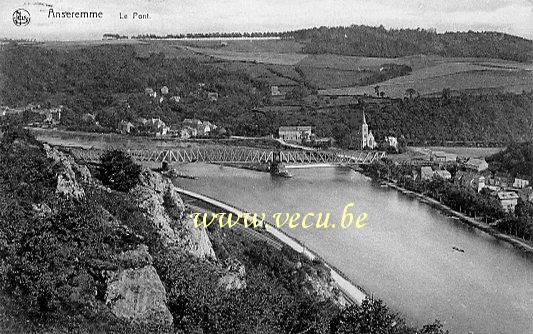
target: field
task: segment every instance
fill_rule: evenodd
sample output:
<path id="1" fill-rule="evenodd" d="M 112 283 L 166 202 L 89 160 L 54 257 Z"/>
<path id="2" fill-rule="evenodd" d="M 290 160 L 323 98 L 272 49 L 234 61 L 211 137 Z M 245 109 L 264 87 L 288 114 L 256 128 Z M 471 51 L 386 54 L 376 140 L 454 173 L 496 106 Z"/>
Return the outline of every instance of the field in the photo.
<path id="1" fill-rule="evenodd" d="M 451 58 L 429 55 L 421 55 L 398 58 L 383 58 L 330 55 L 309 55 L 301 53 L 302 45 L 291 40 L 271 40 L 211 40 L 162 40 L 140 41 L 132 40 L 110 41 L 66 42 L 47 42 L 38 44 L 49 48 L 64 47 L 71 48 L 107 44 L 105 45 L 132 44 L 139 56 L 146 57 L 154 53 L 162 53 L 169 58 L 193 57 L 202 62 L 213 63 L 230 70 L 243 71 L 255 79 L 263 81 L 268 85 L 275 85 L 290 88 L 304 83 L 311 88 L 317 88 L 320 95 L 363 95 L 376 96 L 375 86 L 379 86 L 386 97 L 405 98 L 407 89 L 414 89 L 420 96 L 429 96 L 440 95 L 443 89 L 449 88 L 454 93 L 465 91 L 476 94 L 503 92 L 519 93 L 533 90 L 533 64 L 528 64 L 488 58 Z M 371 77 L 379 74 L 385 64 L 406 65 L 412 67 L 412 72 L 404 76 L 394 77 L 381 82 L 363 85 Z"/>
<path id="2" fill-rule="evenodd" d="M 397 58 L 383 58 L 330 55 L 307 55 L 299 52 L 301 45 L 290 41 L 269 40 L 265 41 L 229 41 L 223 46 L 216 41 L 194 42 L 194 46 L 184 46 L 184 42 L 180 42 L 183 48 L 197 54 L 231 62 L 279 66 L 286 72 L 293 72 L 287 76 L 296 82 L 306 82 L 312 87 L 318 88 L 321 95 L 375 95 L 375 86 L 380 86 L 386 97 L 401 98 L 406 96 L 406 90 L 411 88 L 416 90 L 418 94 L 428 96 L 441 93 L 443 89 L 448 88 L 452 91 L 469 91 L 473 93 L 518 92 L 533 90 L 533 65 L 496 59 L 474 58 L 450 58 L 422 55 Z M 408 65 L 414 70 L 408 75 L 393 78 L 379 83 L 364 86 L 360 85 L 367 78 L 380 71 L 385 64 Z M 263 75 L 271 85 L 288 85 L 295 84 L 278 79 L 279 76 Z M 294 72 L 297 68 L 301 73 Z"/>
<path id="3" fill-rule="evenodd" d="M 188 46 L 197 48 L 220 49 L 224 48 L 224 51 L 235 52 L 263 52 L 286 53 L 301 53 L 303 45 L 297 42 L 285 40 L 267 39 L 261 40 L 224 40 L 224 46 L 222 46 L 221 40 L 196 40 L 192 41 L 188 40 L 181 40 L 176 42 L 183 46 Z"/>
<path id="4" fill-rule="evenodd" d="M 260 52 L 255 51 L 251 52 L 244 52 L 230 51 L 223 49 L 215 49 L 201 48 L 187 47 L 186 45 L 185 49 L 190 50 L 198 54 L 201 54 L 220 59 L 232 61 L 250 62 L 281 65 L 295 65 L 305 58 L 306 54 L 296 53 L 289 53 L 267 52 L 262 51 Z"/>
<path id="5" fill-rule="evenodd" d="M 424 150 L 441 151 L 453 154 L 457 154 L 459 156 L 477 158 L 485 158 L 492 155 L 497 153 L 505 149 L 504 147 L 452 147 L 434 146 L 432 147 L 411 147 L 410 149 L 415 152 L 423 152 Z"/>
<path id="6" fill-rule="evenodd" d="M 533 73 L 529 71 L 511 73 L 504 71 L 474 71 L 470 72 L 461 72 L 440 76 L 429 76 L 418 80 L 409 76 L 392 79 L 385 82 L 374 85 L 343 88 L 338 89 L 322 90 L 318 94 L 327 95 L 375 95 L 375 85 L 380 86 L 379 90 L 384 92 L 386 97 L 399 98 L 406 96 L 406 90 L 411 88 L 418 92 L 421 96 L 426 96 L 440 93 L 444 88 L 449 88 L 455 91 L 470 91 L 479 93 L 490 92 L 505 92 L 520 93 L 523 91 L 531 91 L 533 88 Z"/>

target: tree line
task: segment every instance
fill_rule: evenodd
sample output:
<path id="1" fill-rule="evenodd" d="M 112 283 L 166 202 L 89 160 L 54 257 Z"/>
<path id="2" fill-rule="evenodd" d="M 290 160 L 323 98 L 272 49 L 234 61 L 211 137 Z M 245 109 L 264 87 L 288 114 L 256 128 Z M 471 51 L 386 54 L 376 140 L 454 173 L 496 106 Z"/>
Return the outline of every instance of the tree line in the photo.
<path id="1" fill-rule="evenodd" d="M 428 55 L 432 54 L 448 57 L 480 57 L 495 58 L 525 62 L 532 59 L 533 42 L 527 39 L 507 34 L 496 32 L 454 32 L 438 33 L 434 30 L 416 29 L 387 29 L 382 26 L 376 27 L 361 25 L 353 25 L 346 27 L 324 27 L 299 30 L 287 33 L 283 36 L 304 43 L 303 53 L 321 54 L 328 53 L 355 56 L 388 57 L 394 58 L 422 54 Z"/>

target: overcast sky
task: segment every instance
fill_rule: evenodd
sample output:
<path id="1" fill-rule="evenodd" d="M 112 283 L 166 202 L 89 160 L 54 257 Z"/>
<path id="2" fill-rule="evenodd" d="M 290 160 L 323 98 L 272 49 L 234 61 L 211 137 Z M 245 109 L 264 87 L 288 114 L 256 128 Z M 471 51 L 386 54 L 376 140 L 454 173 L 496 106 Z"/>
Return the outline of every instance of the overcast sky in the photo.
<path id="1" fill-rule="evenodd" d="M 0 28 L 0 37 L 61 40 L 98 39 L 106 32 L 123 34 L 154 33 L 159 34 L 197 32 L 234 31 L 281 31 L 320 26 L 332 26 L 358 24 L 383 25 L 388 28 L 436 28 L 438 32 L 474 30 L 478 31 L 487 30 L 504 32 L 533 39 L 533 0 L 171 0 L 131 0 L 127 1 L 107 0 L 82 1 L 78 0 L 44 0 L 34 1 L 0 0 L 1 7 Z M 103 11 L 103 18 L 99 20 L 81 19 L 57 19 L 47 18 L 50 7 L 57 11 Z M 12 19 L 13 11 L 19 7 L 30 11 L 31 21 L 29 25 L 22 27 L 14 26 Z M 148 20 L 133 20 L 130 15 L 134 12 L 150 14 Z M 128 19 L 120 20 L 120 13 L 128 15 Z"/>

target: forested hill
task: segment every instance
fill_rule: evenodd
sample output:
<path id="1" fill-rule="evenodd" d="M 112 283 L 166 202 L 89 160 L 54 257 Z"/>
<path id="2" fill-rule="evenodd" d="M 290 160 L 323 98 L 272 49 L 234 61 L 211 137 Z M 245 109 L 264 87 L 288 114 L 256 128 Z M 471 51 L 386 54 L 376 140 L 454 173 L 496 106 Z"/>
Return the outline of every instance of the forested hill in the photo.
<path id="1" fill-rule="evenodd" d="M 491 165 L 491 169 L 510 173 L 514 176 L 519 175 L 528 177 L 533 180 L 533 141 L 528 142 L 511 144 L 507 149 L 486 159 Z"/>
<path id="2" fill-rule="evenodd" d="M 304 44 L 303 52 L 315 54 L 331 53 L 342 55 L 380 57 L 400 57 L 421 54 L 432 54 L 451 57 L 482 57 L 495 58 L 525 62 L 533 59 L 533 41 L 519 37 L 497 32 L 454 32 L 438 33 L 434 31 L 421 29 L 386 29 L 382 26 L 374 27 L 359 25 L 353 25 L 348 27 L 324 27 L 300 30 L 286 33 L 284 37 L 291 37 Z"/>

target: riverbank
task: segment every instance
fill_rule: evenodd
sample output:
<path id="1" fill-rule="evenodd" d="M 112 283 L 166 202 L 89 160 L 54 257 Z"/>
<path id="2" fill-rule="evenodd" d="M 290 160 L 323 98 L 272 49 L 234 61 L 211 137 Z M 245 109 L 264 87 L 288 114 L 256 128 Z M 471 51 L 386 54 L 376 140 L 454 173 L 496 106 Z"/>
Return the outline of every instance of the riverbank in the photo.
<path id="1" fill-rule="evenodd" d="M 463 222 L 488 234 L 498 239 L 509 243 L 520 250 L 533 254 L 533 246 L 530 245 L 514 237 L 501 233 L 489 225 L 461 213 L 430 197 L 401 187 L 394 183 L 389 181 L 381 181 L 386 185 L 408 196 L 416 197 L 422 202 L 427 204 L 451 216 L 457 218 Z"/>
<path id="2" fill-rule="evenodd" d="M 351 303 L 361 304 L 362 302 L 368 295 L 362 288 L 349 280 L 340 270 L 323 259 L 317 254 L 312 251 L 306 246 L 299 241 L 295 239 L 276 227 L 272 224 L 267 222 L 264 227 L 266 232 L 272 237 L 276 239 L 283 244 L 304 255 L 310 260 L 319 259 L 323 261 L 325 266 L 331 270 L 331 277 L 347 301 Z M 176 189 L 181 194 L 193 198 L 200 202 L 207 203 L 209 206 L 217 208 L 223 212 L 227 212 L 236 215 L 242 215 L 244 211 L 233 206 L 203 195 L 195 193 L 191 191 L 180 188 Z M 209 207 L 205 209 L 210 209 Z"/>

